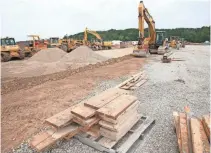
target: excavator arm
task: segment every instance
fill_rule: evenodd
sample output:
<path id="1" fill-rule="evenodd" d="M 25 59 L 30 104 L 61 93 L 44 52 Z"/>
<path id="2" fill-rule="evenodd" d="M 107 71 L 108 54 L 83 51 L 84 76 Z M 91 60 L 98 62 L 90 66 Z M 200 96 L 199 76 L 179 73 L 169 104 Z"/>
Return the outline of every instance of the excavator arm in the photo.
<path id="1" fill-rule="evenodd" d="M 157 52 L 159 51 L 161 53 L 165 52 L 160 48 L 158 47 L 162 45 L 161 44 L 157 44 L 156 41 L 157 34 L 155 28 L 155 22 L 149 12 L 145 7 L 143 3 L 143 1 L 140 1 L 138 8 L 138 22 L 139 36 L 138 45 L 134 47 L 133 54 L 135 56 L 145 56 L 145 57 L 150 54 L 148 53 L 155 49 L 155 52 L 159 53 Z M 145 20 L 148 26 L 149 34 L 149 35 L 146 39 L 144 36 L 144 22 Z"/>
<path id="2" fill-rule="evenodd" d="M 152 17 L 148 11 L 145 7 L 143 3 L 143 1 L 140 1 L 138 9 L 139 14 L 138 18 L 139 16 L 139 37 L 146 42 L 146 41 L 150 44 L 151 44 L 155 43 L 156 39 L 155 23 L 155 22 Z M 149 37 L 144 39 L 144 22 L 145 20 L 148 25 L 149 31 Z"/>
<path id="3" fill-rule="evenodd" d="M 84 42 L 87 43 L 88 39 L 87 33 L 88 35 L 88 33 L 93 35 L 98 39 L 102 41 L 102 39 L 100 35 L 95 31 L 89 30 L 87 27 L 84 32 Z"/>

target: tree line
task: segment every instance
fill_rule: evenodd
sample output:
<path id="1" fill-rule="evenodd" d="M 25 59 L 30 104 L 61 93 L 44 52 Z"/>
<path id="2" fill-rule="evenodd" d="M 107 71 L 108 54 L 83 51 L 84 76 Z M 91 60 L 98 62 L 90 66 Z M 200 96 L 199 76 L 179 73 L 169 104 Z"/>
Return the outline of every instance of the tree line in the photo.
<path id="1" fill-rule="evenodd" d="M 156 29 L 156 31 L 166 31 L 166 38 L 168 38 L 171 36 L 178 36 L 185 39 L 186 41 L 190 42 L 199 43 L 207 41 L 210 41 L 210 26 L 204 26 L 200 28 L 184 28 L 166 29 Z M 134 28 L 129 28 L 131 29 L 120 30 L 112 29 L 105 31 L 97 31 L 100 35 L 104 41 L 118 40 L 125 41 L 137 41 L 138 39 L 138 29 Z M 76 34 L 67 36 L 70 38 L 82 40 L 83 38 L 84 33 L 82 32 Z M 88 34 L 88 40 L 90 40 L 91 41 L 96 39 L 94 35 Z M 147 38 L 148 34 L 148 30 L 146 27 L 145 31 L 145 35 Z"/>

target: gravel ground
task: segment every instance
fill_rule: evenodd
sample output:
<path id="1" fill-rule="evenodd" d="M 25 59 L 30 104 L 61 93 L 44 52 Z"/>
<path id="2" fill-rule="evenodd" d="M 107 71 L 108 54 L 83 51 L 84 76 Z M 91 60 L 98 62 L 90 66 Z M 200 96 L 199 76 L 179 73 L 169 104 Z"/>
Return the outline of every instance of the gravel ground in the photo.
<path id="1" fill-rule="evenodd" d="M 137 153 L 141 152 L 144 153 L 178 153 L 176 138 L 174 131 L 172 112 L 175 111 L 183 111 L 186 105 L 190 106 L 191 110 L 196 116 L 200 116 L 209 112 L 210 101 L 209 96 L 210 94 L 209 89 L 210 75 L 209 46 L 186 46 L 186 48 L 175 52 L 172 56 L 175 57 L 184 59 L 186 61 L 174 61 L 171 63 L 161 63 L 160 60 L 161 56 L 153 55 L 149 58 L 148 63 L 144 68 L 150 80 L 134 92 L 134 93 L 139 99 L 141 103 L 140 111 L 144 114 L 156 119 L 156 123 L 152 130 L 147 134 L 142 142 L 135 151 Z M 85 145 L 74 139 L 67 141 L 59 142 L 59 148 L 54 149 L 47 151 L 50 153 L 96 153 L 97 151 Z M 101 81 L 95 91 L 86 98 L 94 95 L 118 84 L 128 78 L 126 77 L 122 77 L 118 79 L 102 82 Z M 24 142 L 15 152 L 18 153 L 25 153 L 32 152 Z"/>

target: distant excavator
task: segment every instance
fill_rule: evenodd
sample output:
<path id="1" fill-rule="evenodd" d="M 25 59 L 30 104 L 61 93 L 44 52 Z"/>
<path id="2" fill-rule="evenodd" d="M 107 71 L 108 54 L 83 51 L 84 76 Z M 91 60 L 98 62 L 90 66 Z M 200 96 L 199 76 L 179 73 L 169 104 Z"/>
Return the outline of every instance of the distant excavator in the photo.
<path id="1" fill-rule="evenodd" d="M 166 34 L 166 32 L 164 31 L 156 31 L 155 28 L 155 22 L 145 6 L 144 7 L 143 1 L 140 1 L 138 8 L 139 30 L 139 36 L 138 45 L 135 46 L 133 51 L 133 55 L 136 56 L 147 57 L 150 53 L 154 53 L 163 54 L 165 53 L 167 48 L 168 48 L 166 44 L 167 42 L 167 38 L 165 38 Z M 144 35 L 144 22 L 145 20 L 148 25 L 149 35 L 149 37 L 145 38 Z"/>
<path id="2" fill-rule="evenodd" d="M 84 33 L 84 35 L 83 44 L 88 46 L 94 50 L 110 49 L 112 48 L 112 42 L 110 41 L 103 41 L 101 37 L 96 31 L 90 30 L 87 28 L 85 28 Z M 100 41 L 89 42 L 88 39 L 88 33 L 93 35 Z"/>

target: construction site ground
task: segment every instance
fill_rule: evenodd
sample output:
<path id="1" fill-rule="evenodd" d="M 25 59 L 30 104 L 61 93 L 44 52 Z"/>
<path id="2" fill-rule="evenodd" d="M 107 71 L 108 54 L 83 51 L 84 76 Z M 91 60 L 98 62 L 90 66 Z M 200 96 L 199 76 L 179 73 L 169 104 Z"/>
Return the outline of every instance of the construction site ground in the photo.
<path id="1" fill-rule="evenodd" d="M 141 144 L 139 144 L 135 152 L 140 152 L 147 153 L 151 152 L 164 153 L 177 153 L 178 151 L 176 135 L 174 131 L 172 112 L 175 111 L 182 112 L 185 106 L 190 106 L 193 114 L 199 116 L 209 113 L 209 105 L 210 59 L 210 50 L 209 46 L 198 46 L 194 45 L 178 50 L 174 50 L 172 57 L 183 59 L 182 61 L 173 61 L 170 63 L 161 63 L 161 55 L 151 55 L 148 59 L 140 58 L 136 58 L 128 56 L 120 60 L 96 67 L 67 76 L 59 78 L 56 73 L 56 80 L 43 78 L 46 82 L 35 83 L 31 84 L 29 78 L 4 78 L 2 84 L 5 85 L 2 92 L 2 141 L 2 152 L 8 152 L 12 147 L 16 148 L 13 152 L 33 152 L 29 147 L 27 143 L 22 142 L 43 128 L 43 123 L 45 119 L 81 101 L 107 89 L 115 86 L 127 79 L 131 75 L 139 72 L 145 70 L 149 80 L 139 88 L 132 93 L 138 97 L 140 104 L 140 112 L 155 119 L 156 121 L 155 125 L 149 133 L 145 137 Z M 65 152 L 72 153 L 89 153 L 97 151 L 81 143 L 75 139 L 58 142 L 58 147 L 50 151 L 53 153 L 61 153 Z M 115 55 L 115 51 L 104 51 L 98 53 L 111 58 L 123 56 L 132 52 L 132 48 L 127 48 L 121 54 L 119 49 Z M 14 81 L 29 81 L 20 88 L 14 89 Z M 54 74 L 46 77 L 54 78 Z M 35 80 L 37 76 L 31 79 Z M 62 70 L 61 74 L 65 74 Z"/>

